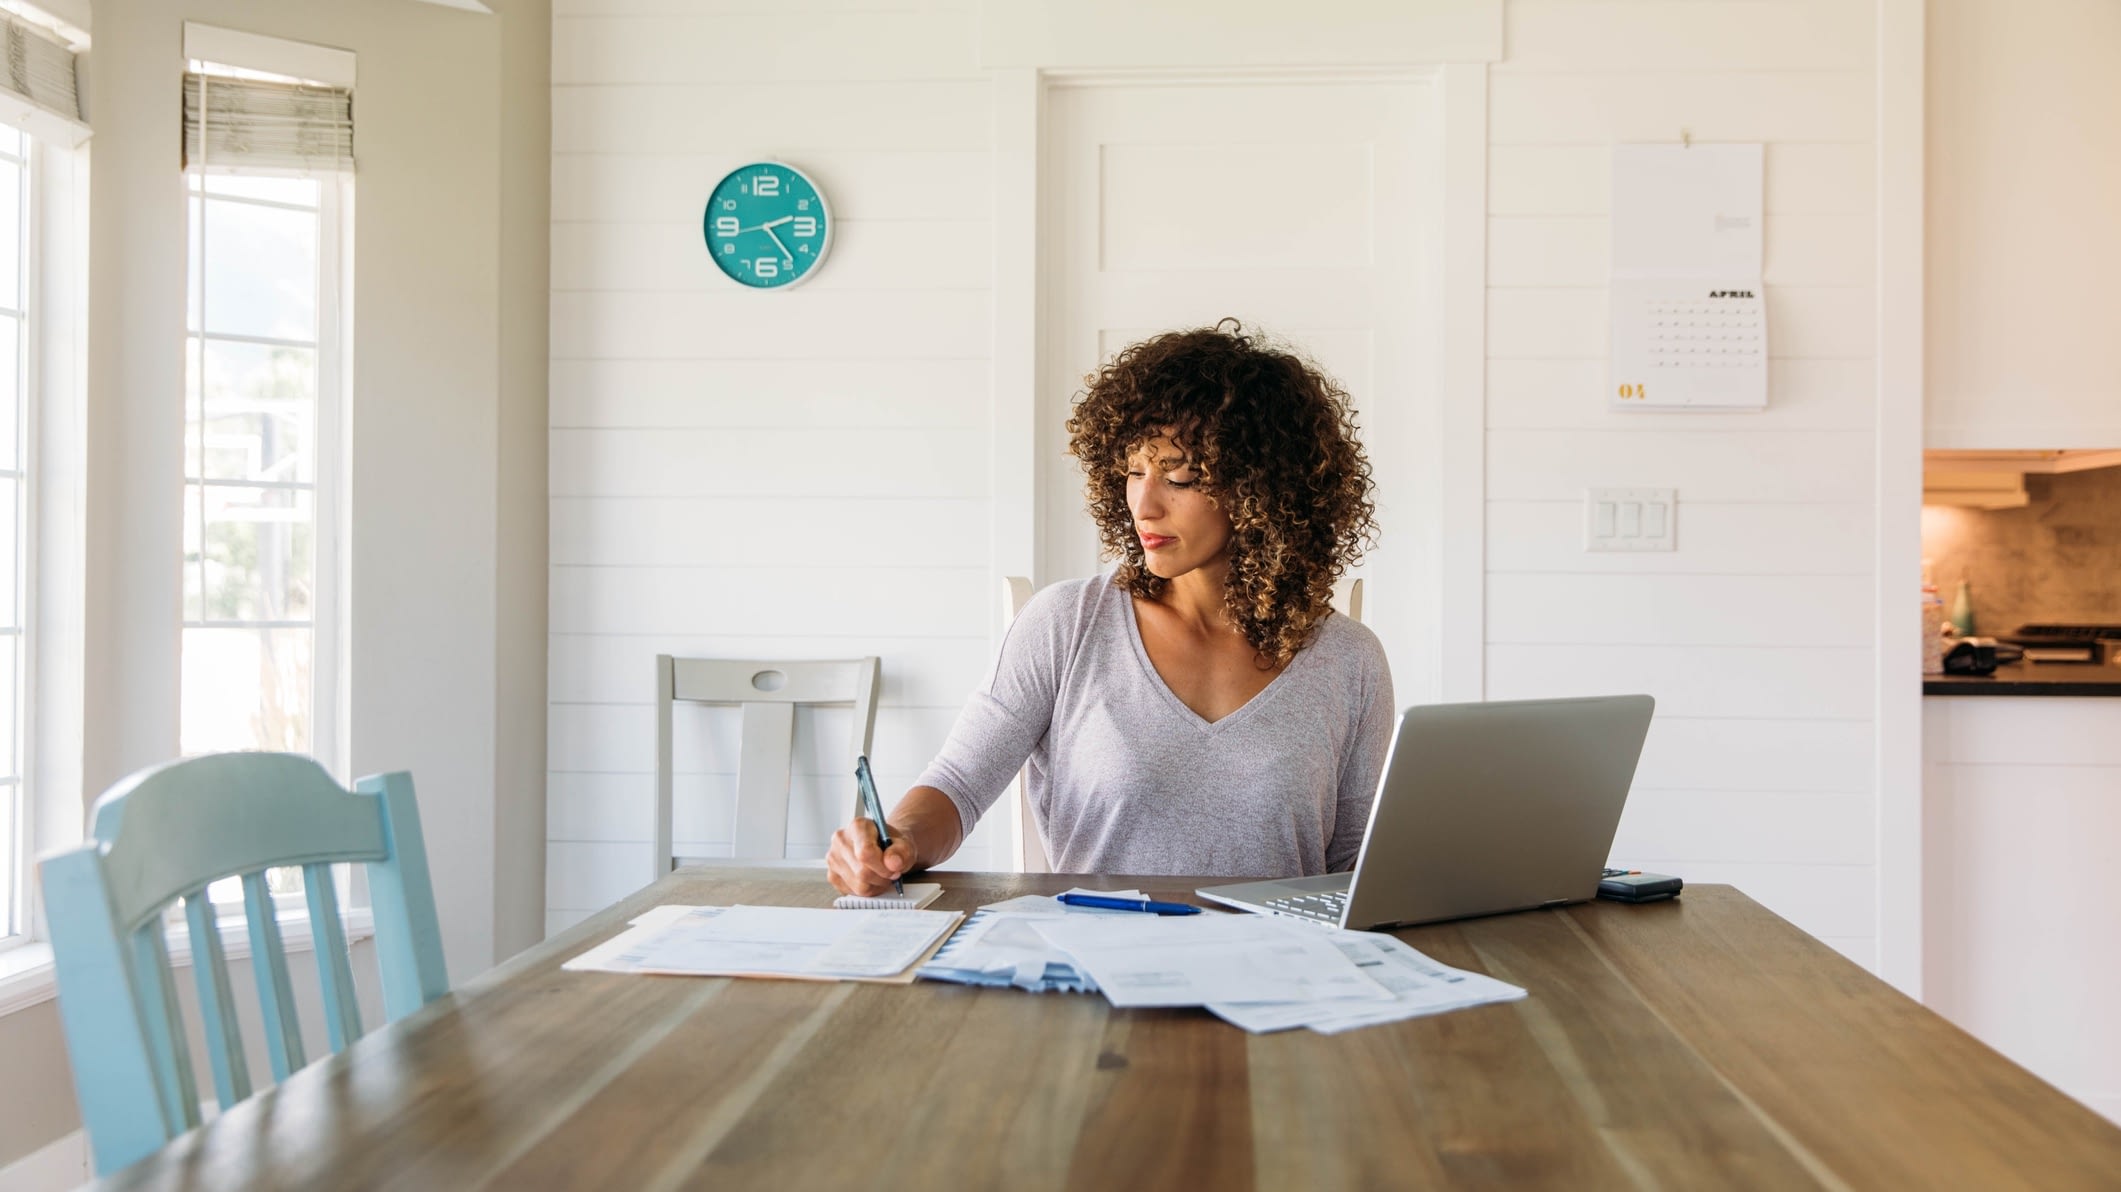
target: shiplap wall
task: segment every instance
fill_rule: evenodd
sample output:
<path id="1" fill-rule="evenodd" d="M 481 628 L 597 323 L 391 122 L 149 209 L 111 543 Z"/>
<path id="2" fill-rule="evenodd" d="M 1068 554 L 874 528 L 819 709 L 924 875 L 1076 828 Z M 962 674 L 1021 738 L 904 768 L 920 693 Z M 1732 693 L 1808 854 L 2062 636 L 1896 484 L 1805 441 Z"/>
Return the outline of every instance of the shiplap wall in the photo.
<path id="1" fill-rule="evenodd" d="M 647 865 L 653 732 L 650 658 L 659 651 L 771 656 L 878 650 L 886 673 L 876 752 L 884 785 L 902 788 L 926 761 L 988 663 L 989 292 L 990 89 L 976 62 L 974 8 L 909 0 L 554 0 L 551 745 L 548 923 L 563 925 L 637 887 Z M 1508 58 L 1490 74 L 1487 687 L 1492 698 L 1648 689 L 1661 704 L 1616 855 L 1699 880 L 1728 880 L 1866 964 L 1874 952 L 1871 678 L 1873 93 L 1871 6 L 1824 0 L 1702 2 L 1519 0 L 1508 7 Z M 1699 140 L 1764 141 L 1773 394 L 1766 414 L 1621 417 L 1604 412 L 1608 147 L 1613 140 L 1677 140 L 1683 127 Z M 724 169 L 764 155 L 787 158 L 819 178 L 842 221 L 832 260 L 816 280 L 789 294 L 739 294 L 713 274 L 698 245 L 699 202 Z M 1592 556 L 1581 551 L 1581 489 L 1603 484 L 1676 487 L 1680 551 L 1670 555 Z M 709 849 L 726 838 L 726 727 L 681 724 L 679 835 Z M 793 844 L 819 846 L 840 800 L 814 779 L 799 782 Z M 822 713 L 799 767 L 817 770 L 841 723 Z M 1005 865 L 1001 839 L 982 827 L 963 862 Z"/>
<path id="2" fill-rule="evenodd" d="M 1875 955 L 1872 630 L 1873 552 L 1873 6 L 1834 0 L 1698 3 L 1514 0 L 1507 8 L 1507 58 L 1490 73 L 1487 684 L 1490 699 L 1645 689 L 1659 707 L 1615 849 L 1615 859 L 1697 880 L 1729 882 L 1866 965 Z M 1683 128 L 1698 142 L 1765 142 L 1765 276 L 1771 335 L 1770 408 L 1758 414 L 1615 414 L 1605 411 L 1609 147 L 1615 141 L 1679 141 Z M 1666 486 L 1678 490 L 1678 548 L 1673 554 L 1586 554 L 1581 543 L 1584 487 Z"/>
<path id="3" fill-rule="evenodd" d="M 551 447 L 551 614 L 547 925 L 554 930 L 644 884 L 653 825 L 654 655 L 777 658 L 881 655 L 884 680 L 872 754 L 888 802 L 926 766 L 986 666 L 999 595 L 989 591 L 990 87 L 975 59 L 975 10 L 910 0 L 559 0 L 554 6 Z M 819 181 L 838 222 L 830 257 L 818 276 L 788 293 L 744 293 L 715 273 L 699 239 L 703 198 L 727 169 L 765 157 L 793 162 Z M 736 714 L 679 709 L 675 835 L 688 853 L 727 855 Z M 838 772 L 849 714 L 822 710 L 800 716 L 789 852 L 815 856 L 849 809 L 851 778 Z M 968 867 L 1004 866 L 1006 835 L 986 823 L 960 856 Z"/>

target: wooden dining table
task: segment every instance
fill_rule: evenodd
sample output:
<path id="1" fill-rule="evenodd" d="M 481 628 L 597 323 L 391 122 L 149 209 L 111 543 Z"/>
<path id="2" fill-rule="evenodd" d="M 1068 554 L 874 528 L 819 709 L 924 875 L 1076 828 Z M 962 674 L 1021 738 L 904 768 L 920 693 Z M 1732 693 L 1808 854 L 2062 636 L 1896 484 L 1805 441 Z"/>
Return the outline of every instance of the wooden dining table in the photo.
<path id="1" fill-rule="evenodd" d="M 1526 999 L 1345 1032 L 1250 1035 L 1198 1009 L 1114 1010 L 1102 996 L 920 983 L 901 985 L 570 973 L 560 966 L 655 904 L 827 906 L 832 894 L 816 869 L 703 867 L 680 870 L 240 1105 L 103 1183 L 109 1188 L 464 1189 L 926 1189 L 1659 1188 L 2114 1188 L 2121 1185 L 2121 1130 L 1728 886 L 1692 885 L 1675 901 L 1635 905 L 1599 902 L 1407 929 L 1396 934 L 1431 957 L 1525 987 Z M 1162 899 L 1194 901 L 1192 879 L 938 872 L 944 910 L 1077 887 L 1136 888 Z"/>

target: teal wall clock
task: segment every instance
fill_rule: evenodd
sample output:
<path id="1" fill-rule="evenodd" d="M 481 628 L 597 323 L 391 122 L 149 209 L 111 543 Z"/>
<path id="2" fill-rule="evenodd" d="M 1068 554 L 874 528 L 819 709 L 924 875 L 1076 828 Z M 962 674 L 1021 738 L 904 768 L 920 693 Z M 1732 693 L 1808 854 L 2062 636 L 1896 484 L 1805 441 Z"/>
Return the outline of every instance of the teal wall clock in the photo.
<path id="1" fill-rule="evenodd" d="M 821 266 L 831 242 L 833 226 L 824 195 L 804 172 L 778 162 L 757 162 L 732 170 L 713 189 L 703 219 L 703 233 L 714 263 L 726 276 L 751 289 L 776 289 L 796 285 L 813 275 Z"/>

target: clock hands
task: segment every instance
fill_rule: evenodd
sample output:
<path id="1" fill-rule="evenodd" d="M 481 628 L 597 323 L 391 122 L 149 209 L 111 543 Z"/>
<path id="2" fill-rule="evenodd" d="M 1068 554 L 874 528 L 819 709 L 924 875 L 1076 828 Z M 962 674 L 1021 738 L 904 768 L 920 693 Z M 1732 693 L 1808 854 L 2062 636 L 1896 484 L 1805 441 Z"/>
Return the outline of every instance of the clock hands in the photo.
<path id="1" fill-rule="evenodd" d="M 783 220 L 776 221 L 761 226 L 763 230 L 772 238 L 790 264 L 793 265 L 794 261 L 793 255 L 785 244 L 772 229 L 780 222 L 784 222 L 793 217 L 783 217 Z"/>
<path id="2" fill-rule="evenodd" d="M 791 215 L 786 215 L 750 228 L 739 228 L 737 234 L 750 231 L 764 231 L 769 235 L 790 264 L 794 263 L 794 256 L 787 246 L 773 230 L 776 227 L 793 222 L 795 217 Z"/>

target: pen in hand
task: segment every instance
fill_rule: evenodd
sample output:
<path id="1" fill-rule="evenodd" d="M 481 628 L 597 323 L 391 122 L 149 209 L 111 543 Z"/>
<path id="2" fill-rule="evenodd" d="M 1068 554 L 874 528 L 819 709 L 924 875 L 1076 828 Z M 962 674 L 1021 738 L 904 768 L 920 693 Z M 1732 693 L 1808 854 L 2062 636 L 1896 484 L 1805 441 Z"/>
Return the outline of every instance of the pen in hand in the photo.
<path id="1" fill-rule="evenodd" d="M 866 754 L 857 757 L 856 774 L 860 810 L 860 814 L 870 819 L 875 829 L 879 850 L 888 853 L 892 843 L 881 807 L 880 798 L 871 775 Z M 894 875 L 892 883 L 895 892 L 903 896 L 904 890 L 902 879 Z"/>

